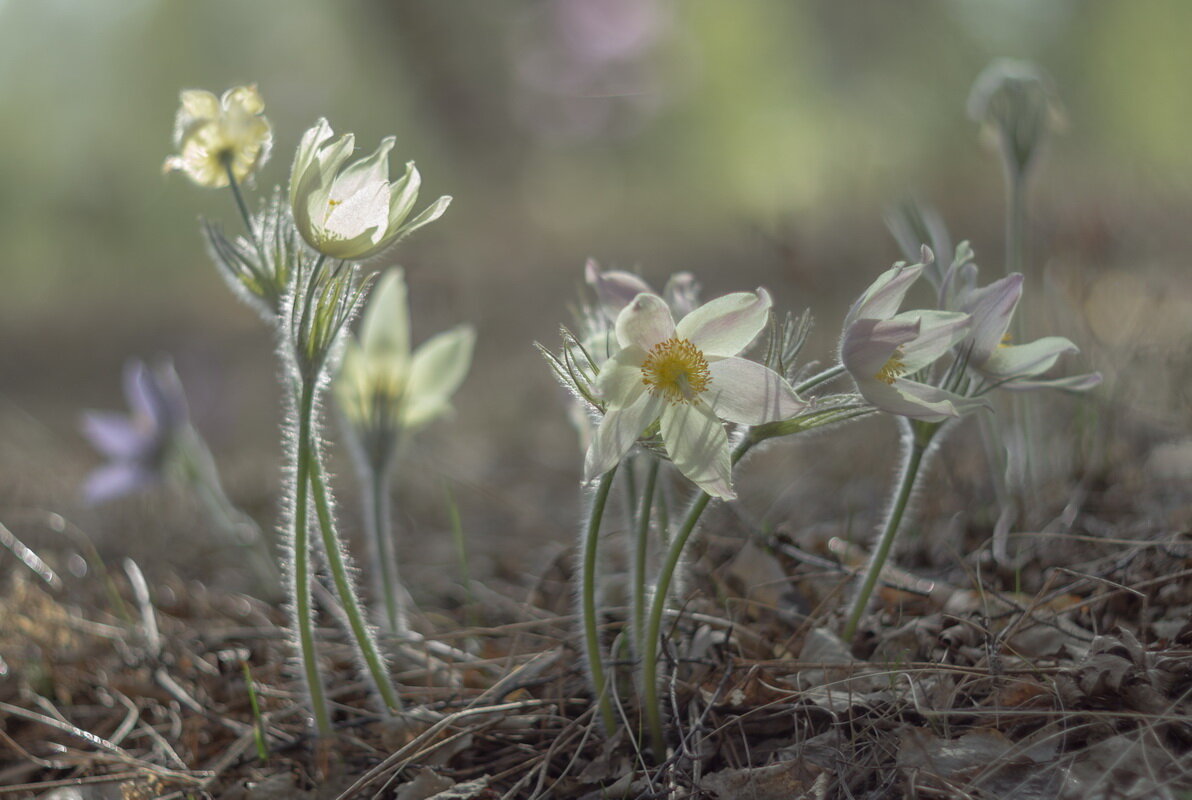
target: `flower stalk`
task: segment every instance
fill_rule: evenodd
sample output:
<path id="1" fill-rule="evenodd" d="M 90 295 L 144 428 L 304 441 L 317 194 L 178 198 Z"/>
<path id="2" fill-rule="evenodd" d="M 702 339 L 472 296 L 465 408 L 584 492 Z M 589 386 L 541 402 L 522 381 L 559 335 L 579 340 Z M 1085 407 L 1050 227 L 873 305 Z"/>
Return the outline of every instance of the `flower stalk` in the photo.
<path id="1" fill-rule="evenodd" d="M 636 520 L 631 566 L 632 597 L 631 601 L 632 641 L 634 654 L 639 657 L 644 650 L 645 620 L 647 592 L 647 565 L 651 515 L 661 461 L 656 457 L 650 456 L 644 486 L 640 498 L 640 504 Z"/>
<path id="2" fill-rule="evenodd" d="M 298 409 L 298 435 L 294 487 L 294 501 L 291 524 L 292 560 L 293 565 L 291 595 L 294 599 L 295 626 L 297 630 L 303 673 L 315 720 L 317 733 L 321 737 L 331 736 L 332 731 L 314 641 L 314 626 L 311 587 L 308 499 L 309 495 L 312 454 L 309 444 L 314 413 L 315 386 L 311 381 L 302 385 Z"/>
<path id="3" fill-rule="evenodd" d="M 854 638 L 860 620 L 867 608 L 871 597 L 898 533 L 918 480 L 933 438 L 942 426 L 943 422 L 908 421 L 909 435 L 909 449 L 900 473 L 897 491 L 875 550 L 853 604 L 850 614 L 843 631 L 843 641 L 850 642 Z"/>
<path id="4" fill-rule="evenodd" d="M 617 469 L 615 465 L 601 477 L 593 499 L 587 527 L 584 531 L 581 546 L 581 566 L 580 609 L 584 648 L 593 695 L 597 703 L 606 737 L 611 737 L 616 731 L 616 720 L 608 690 L 599 635 L 596 602 L 596 587 L 599 533 L 604 511 Z"/>
<path id="5" fill-rule="evenodd" d="M 713 496 L 702 490 L 693 500 L 680 528 L 670 542 L 659 571 L 647 620 L 642 648 L 640 682 L 643 695 L 642 705 L 650 735 L 652 752 L 655 760 L 660 762 L 665 756 L 665 738 L 662 725 L 662 711 L 658 693 L 658 659 L 659 655 L 662 617 L 668 604 L 671 583 L 686 544 Z M 731 456 L 731 461 L 734 466 L 756 442 L 747 435 L 734 449 Z"/>

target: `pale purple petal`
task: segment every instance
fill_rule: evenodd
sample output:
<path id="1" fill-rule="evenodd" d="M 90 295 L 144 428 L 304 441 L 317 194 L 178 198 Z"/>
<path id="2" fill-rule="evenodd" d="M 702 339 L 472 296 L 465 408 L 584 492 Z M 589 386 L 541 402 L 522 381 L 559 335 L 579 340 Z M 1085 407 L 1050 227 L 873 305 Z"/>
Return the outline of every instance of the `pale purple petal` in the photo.
<path id="1" fill-rule="evenodd" d="M 681 403 L 665 406 L 661 416 L 661 431 L 668 455 L 681 473 L 708 494 L 726 500 L 731 500 L 736 496 L 731 487 L 731 463 L 727 435 L 721 422 L 707 409 L 700 405 Z"/>
<path id="2" fill-rule="evenodd" d="M 808 405 L 799 398 L 790 384 L 774 371 L 756 362 L 733 357 L 709 363 L 710 384 L 703 398 L 717 417 L 734 423 L 753 425 L 788 419 L 805 409 Z"/>
<path id="3" fill-rule="evenodd" d="M 899 348 L 919 336 L 920 324 L 918 317 L 911 319 L 891 320 L 859 319 L 847 328 L 841 344 L 840 358 L 843 364 L 857 382 L 873 380 Z"/>
<path id="4" fill-rule="evenodd" d="M 772 302 L 769 293 L 759 288 L 756 293 L 742 292 L 719 297 L 696 309 L 682 319 L 676 326 L 676 335 L 680 338 L 689 340 L 708 357 L 725 357 L 737 355 L 753 341 L 766 325 Z"/>
<path id="5" fill-rule="evenodd" d="M 915 319 L 919 321 L 920 329 L 918 335 L 902 347 L 899 358 L 903 365 L 904 372 L 908 374 L 914 373 L 937 360 L 968 335 L 971 319 L 967 314 L 952 312 L 924 310 L 916 310 L 897 315 L 886 324 Z"/>
<path id="6" fill-rule="evenodd" d="M 586 281 L 593 289 L 601 306 L 609 317 L 614 319 L 638 294 L 652 292 L 651 288 L 639 277 L 628 272 L 616 270 L 602 271 L 595 260 L 589 258 L 585 267 Z"/>
<path id="7" fill-rule="evenodd" d="M 604 416 L 594 434 L 585 458 L 585 479 L 590 480 L 603 474 L 616 465 L 625 455 L 648 426 L 658 415 L 663 402 L 643 392 L 634 403 L 626 407 L 610 409 Z"/>
<path id="8" fill-rule="evenodd" d="M 156 447 L 151 433 L 125 416 L 108 412 L 85 411 L 82 416 L 81 425 L 83 433 L 95 448 L 103 455 L 110 459 L 133 460 L 144 458 Z"/>
<path id="9" fill-rule="evenodd" d="M 84 499 L 91 504 L 100 504 L 134 492 L 153 484 L 158 480 L 157 474 L 135 462 L 113 462 L 100 467 L 89 475 L 83 487 Z"/>
<path id="10" fill-rule="evenodd" d="M 1095 372 L 1086 374 L 1061 378 L 1033 380 L 1012 380 L 998 387 L 1011 391 L 1028 391 L 1040 389 L 1052 389 L 1071 392 L 1082 392 L 1090 390 L 1101 384 L 1103 380 L 1101 373 Z"/>
<path id="11" fill-rule="evenodd" d="M 635 345 L 646 351 L 652 349 L 655 345 L 672 337 L 676 331 L 669 308 L 660 296 L 643 293 L 636 296 L 619 314 L 616 321 L 616 330 L 619 343 L 625 348 Z"/>
<path id="12" fill-rule="evenodd" d="M 611 407 L 622 407 L 632 404 L 646 388 L 642 378 L 641 367 L 647 353 L 639 347 L 632 346 L 618 351 L 601 365 L 597 381 L 597 388 L 603 400 Z"/>
<path id="13" fill-rule="evenodd" d="M 921 263 L 910 266 L 896 266 L 884 272 L 871 284 L 854 304 L 846 316 L 845 327 L 849 327 L 855 321 L 863 319 L 885 319 L 893 316 L 901 305 L 906 294 L 912 284 L 921 276 L 924 267 Z"/>
<path id="14" fill-rule="evenodd" d="M 975 368 L 981 368 L 1002 342 L 1022 293 L 1023 277 L 1020 273 L 1014 273 L 985 287 L 972 291 L 962 298 L 962 310 L 970 314 L 973 320 L 971 337 L 972 349 L 969 363 Z"/>
<path id="15" fill-rule="evenodd" d="M 876 380 L 858 383 L 858 387 L 865 399 L 882 411 L 928 422 L 940 422 L 962 415 L 955 402 L 965 399 L 936 387 L 899 378 L 891 384 Z"/>
<path id="16" fill-rule="evenodd" d="M 1063 337 L 1045 337 L 1030 343 L 1016 346 L 1006 346 L 998 348 L 981 367 L 980 372 L 998 378 L 1023 377 L 1034 377 L 1051 368 L 1062 354 L 1078 352 L 1078 348 L 1069 340 Z"/>
<path id="17" fill-rule="evenodd" d="M 676 317 L 681 318 L 689 314 L 699 305 L 698 298 L 700 287 L 692 273 L 684 271 L 671 275 L 663 289 L 662 295 L 672 310 Z"/>

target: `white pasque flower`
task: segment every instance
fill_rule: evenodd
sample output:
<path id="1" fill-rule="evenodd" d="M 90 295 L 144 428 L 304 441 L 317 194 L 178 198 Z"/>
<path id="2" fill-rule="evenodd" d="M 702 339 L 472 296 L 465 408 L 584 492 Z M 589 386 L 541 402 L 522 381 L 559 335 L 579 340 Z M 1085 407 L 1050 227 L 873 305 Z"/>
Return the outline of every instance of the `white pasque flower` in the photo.
<path id="1" fill-rule="evenodd" d="M 679 471 L 708 494 L 724 499 L 733 499 L 728 438 L 721 420 L 744 425 L 755 425 L 790 418 L 806 407 L 786 380 L 761 364 L 737 357 L 765 327 L 772 300 L 763 288 L 754 293 L 744 292 L 723 296 L 695 309 L 676 324 L 664 299 L 654 294 L 640 293 L 618 315 L 615 327 L 619 349 L 601 366 L 596 385 L 606 409 L 586 455 L 585 478 L 593 479 L 614 467 L 656 420 L 668 455 Z"/>
<path id="2" fill-rule="evenodd" d="M 167 158 L 163 166 L 164 171 L 184 171 L 196 184 L 215 188 L 227 186 L 229 169 L 238 182 L 242 182 L 268 159 L 272 143 L 272 132 L 268 120 L 262 115 L 264 104 L 256 86 L 242 86 L 227 90 L 220 99 L 206 90 L 185 90 L 180 93 L 180 105 L 175 122 L 174 141 L 179 154 Z"/>
<path id="3" fill-rule="evenodd" d="M 470 365 L 475 338 L 474 329 L 468 325 L 461 325 L 432 337 L 413 351 L 410 344 L 408 294 L 402 270 L 396 268 L 386 273 L 373 292 L 363 316 L 359 340 L 351 339 L 347 344 L 341 369 L 334 386 L 334 392 L 348 420 L 360 431 L 384 436 L 421 427 L 451 411 L 450 399 L 462 382 Z"/>
<path id="4" fill-rule="evenodd" d="M 1013 273 L 984 287 L 970 289 L 960 295 L 957 302 L 960 309 L 972 317 L 968 366 L 984 378 L 1008 390 L 1028 390 L 1042 388 L 1053 388 L 1077 391 L 1090 389 L 1101 383 L 1101 375 L 1096 373 L 1049 379 L 1037 379 L 1052 367 L 1063 354 L 1080 352 L 1078 347 L 1066 337 L 1050 336 L 1020 345 L 1011 344 L 1007 333 L 1023 290 L 1023 274 Z"/>
<path id="5" fill-rule="evenodd" d="M 899 265 L 883 273 L 856 301 L 846 317 L 840 352 L 841 361 L 852 376 L 862 396 L 876 407 L 887 412 L 929 422 L 940 422 L 988 405 L 985 401 L 968 398 L 908 378 L 943 356 L 969 333 L 970 317 L 964 313 L 928 310 L 919 310 L 897 313 L 909 288 L 923 273 L 925 265 L 921 263 L 911 266 Z"/>
<path id="6" fill-rule="evenodd" d="M 289 196 L 296 227 L 309 245 L 324 255 L 345 260 L 362 260 L 378 254 L 411 232 L 439 218 L 451 202 L 451 197 L 443 196 L 413 219 L 406 222 L 416 202 L 420 186 L 420 176 L 413 162 L 408 162 L 403 177 L 395 182 L 389 182 L 388 155 L 395 142 L 394 136 L 385 138 L 373 155 L 342 167 L 354 151 L 354 136 L 349 133 L 332 142 L 333 132 L 326 119 L 322 119 L 305 133 L 299 145 L 291 172 Z"/>

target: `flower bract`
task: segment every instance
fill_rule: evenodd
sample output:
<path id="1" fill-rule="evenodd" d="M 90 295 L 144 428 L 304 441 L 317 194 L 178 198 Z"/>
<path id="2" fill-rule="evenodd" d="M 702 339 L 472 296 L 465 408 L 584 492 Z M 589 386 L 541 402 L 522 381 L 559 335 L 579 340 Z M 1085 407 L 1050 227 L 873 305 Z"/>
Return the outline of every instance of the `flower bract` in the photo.
<path id="1" fill-rule="evenodd" d="M 733 499 L 728 439 L 722 420 L 749 426 L 790 418 L 807 406 L 783 378 L 761 364 L 738 357 L 766 325 L 771 304 L 770 294 L 760 288 L 756 293 L 735 293 L 718 298 L 697 308 L 676 323 L 664 298 L 650 293 L 640 293 L 618 314 L 615 329 L 619 349 L 600 367 L 597 384 L 605 412 L 588 450 L 585 467 L 588 480 L 614 467 L 639 438 L 657 421 L 667 454 L 680 472 L 711 496 Z"/>
<path id="2" fill-rule="evenodd" d="M 354 136 L 348 133 L 333 141 L 333 131 L 325 119 L 321 120 L 304 134 L 297 151 L 291 173 L 289 194 L 294 220 L 299 231 L 309 245 L 324 255 L 345 260 L 363 260 L 378 254 L 411 232 L 439 218 L 451 202 L 451 197 L 443 196 L 411 220 L 407 221 L 417 200 L 421 178 L 412 161 L 407 164 L 403 177 L 391 183 L 389 179 L 388 155 L 395 143 L 394 137 L 386 137 L 372 155 L 344 166 L 354 149 Z"/>
<path id="3" fill-rule="evenodd" d="M 174 141 L 178 153 L 166 159 L 164 166 L 165 171 L 182 171 L 198 185 L 217 188 L 229 185 L 229 170 L 237 182 L 243 182 L 268 159 L 272 144 L 271 125 L 263 115 L 264 103 L 255 86 L 242 86 L 227 90 L 220 98 L 205 90 L 186 90 L 180 93 L 180 107 L 176 115 Z"/>

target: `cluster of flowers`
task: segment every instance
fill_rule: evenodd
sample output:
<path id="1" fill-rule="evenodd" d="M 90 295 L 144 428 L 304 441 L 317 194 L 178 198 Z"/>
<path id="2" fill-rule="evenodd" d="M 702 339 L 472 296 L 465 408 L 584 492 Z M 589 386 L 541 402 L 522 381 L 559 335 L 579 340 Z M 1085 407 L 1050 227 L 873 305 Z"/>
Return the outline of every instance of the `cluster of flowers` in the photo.
<path id="1" fill-rule="evenodd" d="M 1062 355 L 1078 350 L 1064 337 L 1047 337 L 1021 345 L 1008 342 L 1008 332 L 1023 289 L 1023 275 L 1015 273 L 980 287 L 970 246 L 962 242 L 945 270 L 925 244 L 918 264 L 899 263 L 881 274 L 855 301 L 844 319 L 836 364 L 801 381 L 794 365 L 805 326 L 774 322 L 771 296 L 765 289 L 727 294 L 700 305 L 695 281 L 687 274 L 675 275 L 660 294 L 632 274 L 588 266 L 587 278 L 599 301 L 581 316 L 579 335 L 565 331 L 562 350 L 547 354 L 557 376 L 576 398 L 590 426 L 584 473 L 588 479 L 601 479 L 580 553 L 589 563 L 596 557 L 599 522 L 611 479 L 618 466 L 638 457 L 649 459 L 654 471 L 661 457 L 700 491 L 679 531 L 663 531 L 670 551 L 652 580 L 646 577 L 643 554 L 635 565 L 632 616 L 640 659 L 642 704 L 658 753 L 663 740 L 655 691 L 658 627 L 682 548 L 709 499 L 733 500 L 732 468 L 748 449 L 760 442 L 881 411 L 898 417 L 908 429 L 908 456 L 902 492 L 870 573 L 875 582 L 930 443 L 949 422 L 992 406 L 987 396 L 994 389 L 1025 390 L 1048 387 L 1078 391 L 1097 385 L 1100 375 L 1044 378 Z M 598 698 L 608 690 L 596 616 L 594 563 L 584 564 L 579 593 L 590 677 Z M 900 311 L 910 288 L 925 274 L 933 282 L 939 307 Z M 852 378 L 856 393 L 811 394 L 845 373 Z M 867 576 L 845 631 L 849 638 L 873 588 Z M 743 357 L 766 330 L 770 339 L 759 362 Z M 647 535 L 650 500 L 642 499 L 638 528 Z M 613 728 L 611 707 L 604 706 L 605 727 Z M 636 606 L 652 595 L 650 614 Z M 648 543 L 634 544 L 644 554 Z"/>
<path id="2" fill-rule="evenodd" d="M 283 548 L 287 594 L 306 687 L 318 733 L 330 734 L 331 723 L 315 649 L 311 556 L 316 553 L 335 592 L 333 616 L 346 622 L 364 670 L 389 711 L 401 707 L 384 659 L 357 595 L 351 561 L 337 530 L 334 502 L 324 466 L 321 397 L 332 386 L 359 469 L 378 596 L 385 600 L 379 621 L 386 633 L 397 638 L 408 634 L 391 531 L 388 482 L 403 438 L 451 410 L 450 400 L 469 368 L 475 335 L 470 326 L 459 326 L 412 349 L 406 283 L 401 269 L 388 270 L 373 289 L 375 275 L 363 276 L 360 265 L 441 216 L 452 201 L 446 195 L 414 215 L 422 178 L 411 161 L 399 179 L 390 181 L 388 159 L 395 142 L 387 137 L 370 156 L 349 163 L 356 145 L 352 133 L 337 137 L 325 119 L 304 133 L 294 157 L 287 190 L 277 189 L 256 215 L 250 212 L 241 190 L 272 152 L 272 127 L 263 115 L 264 103 L 255 87 L 236 87 L 219 97 L 202 90 L 183 91 L 175 127 L 176 154 L 165 160 L 165 171 L 181 171 L 199 186 L 231 188 L 246 229 L 243 235 L 229 238 L 216 225 L 202 225 L 209 254 L 228 284 L 273 328 L 277 341 L 287 402 L 287 485 Z M 193 431 L 181 413 L 166 414 L 140 399 L 152 387 L 135 369 L 131 396 L 143 431 L 138 447 L 102 447 L 114 460 L 92 480 L 92 494 L 99 495 L 121 476 L 158 473 L 180 431 Z M 98 444 L 112 443 L 113 421 L 95 419 L 87 426 Z M 350 322 L 367 305 L 358 339 L 348 336 Z M 321 547 L 311 546 L 312 525 L 321 537 Z"/>
<path id="3" fill-rule="evenodd" d="M 564 329 L 561 349 L 540 348 L 563 385 L 572 393 L 586 448 L 584 475 L 595 486 L 577 577 L 582 636 L 591 686 L 606 732 L 616 729 L 597 608 L 597 567 L 602 516 L 618 469 L 646 468 L 646 482 L 627 481 L 633 530 L 629 647 L 638 666 L 636 684 L 656 758 L 665 753 L 658 671 L 662 616 L 674 599 L 675 571 L 708 503 L 734 500 L 733 466 L 759 443 L 883 412 L 901 421 L 907 453 L 888 518 L 843 632 L 851 639 L 893 542 L 916 482 L 941 430 L 967 414 L 993 410 L 993 389 L 1083 391 L 1099 383 L 1099 374 L 1047 378 L 1058 359 L 1077 347 L 1061 336 L 1017 344 L 1013 319 L 1025 282 L 1016 270 L 983 287 L 968 243 L 951 250 L 937 221 L 921 214 L 895 225 L 899 240 L 917 263 L 900 262 L 877 277 L 846 313 L 835 358 L 817 373 L 798 367 L 810 317 L 776 316 L 770 293 L 760 287 L 700 302 L 698 284 L 687 272 L 673 276 L 660 293 L 631 273 L 585 268 L 596 301 L 582 310 L 577 334 Z M 247 232 L 233 238 L 204 223 L 207 250 L 226 281 L 275 331 L 287 401 L 286 587 L 302 671 L 317 731 L 326 736 L 332 728 L 315 650 L 311 555 L 317 553 L 335 590 L 336 618 L 346 621 L 365 671 L 389 711 L 401 707 L 373 628 L 365 618 L 336 524 L 320 432 L 322 394 L 333 385 L 359 469 L 386 633 L 407 634 L 389 518 L 387 485 L 402 437 L 444 414 L 467 371 L 476 335 L 467 325 L 436 336 L 415 351 L 410 344 L 407 286 L 401 270 L 390 271 L 375 285 L 359 266 L 443 214 L 451 200 L 444 196 L 414 216 L 421 178 L 411 161 L 400 179 L 389 180 L 388 158 L 395 141 L 387 137 L 372 155 L 351 163 L 353 135 L 337 137 L 324 119 L 305 133 L 295 155 L 287 190 L 277 189 L 256 215 L 250 212 L 240 189 L 271 154 L 272 130 L 255 87 L 237 87 L 219 97 L 204 91 L 183 91 L 175 129 L 176 153 L 164 165 L 204 187 L 230 187 Z M 89 491 L 99 499 L 133 487 L 160 471 L 181 436 L 195 439 L 176 374 L 132 366 L 127 381 L 134 419 L 92 415 L 85 428 L 112 461 L 91 480 Z M 1017 174 L 1026 174 L 1042 131 L 1039 94 L 1031 77 L 1005 67 L 983 96 Z M 696 489 L 673 526 L 663 485 L 685 479 Z M 934 286 L 935 307 L 901 311 L 911 287 L 923 276 Z M 349 323 L 367 304 L 359 338 L 349 337 Z M 847 376 L 855 386 L 828 392 L 827 387 Z M 651 548 L 660 550 L 653 573 L 648 568 Z M 321 537 L 321 547 L 311 546 L 312 525 Z M 663 469 L 678 477 L 660 482 Z"/>

